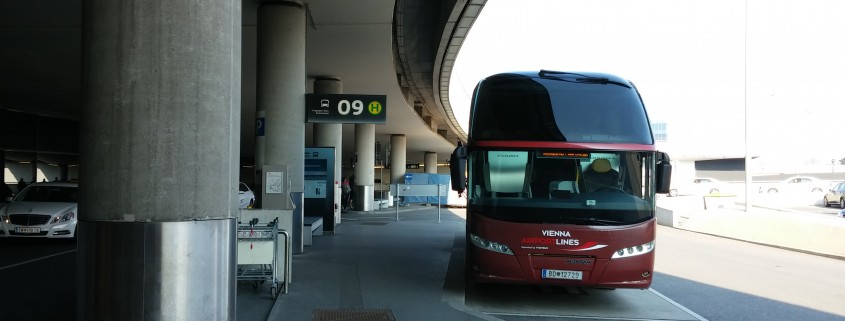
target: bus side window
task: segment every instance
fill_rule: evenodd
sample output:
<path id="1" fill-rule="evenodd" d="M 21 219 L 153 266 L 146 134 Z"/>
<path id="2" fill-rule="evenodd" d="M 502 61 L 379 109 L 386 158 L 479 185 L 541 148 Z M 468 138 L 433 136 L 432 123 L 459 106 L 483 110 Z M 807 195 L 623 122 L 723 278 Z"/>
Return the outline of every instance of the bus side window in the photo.
<path id="1" fill-rule="evenodd" d="M 490 196 L 497 197 L 527 197 L 530 190 L 527 185 L 527 175 L 531 170 L 528 161 L 528 152 L 497 151 L 489 151 L 487 162 L 483 164 L 486 176 L 485 184 L 488 192 L 491 192 Z"/>

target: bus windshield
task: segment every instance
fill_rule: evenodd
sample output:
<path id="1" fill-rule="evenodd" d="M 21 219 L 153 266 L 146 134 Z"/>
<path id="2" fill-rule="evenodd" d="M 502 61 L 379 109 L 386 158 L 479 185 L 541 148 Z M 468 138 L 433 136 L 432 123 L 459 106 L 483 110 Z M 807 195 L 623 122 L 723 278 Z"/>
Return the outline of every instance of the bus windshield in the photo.
<path id="1" fill-rule="evenodd" d="M 488 149 L 471 151 L 468 155 L 469 177 L 468 201 L 478 214 L 508 222 L 593 225 L 627 225 L 646 221 L 654 216 L 654 173 L 653 162 L 654 152 L 628 151 L 556 150 L 535 149 L 523 150 L 497 150 Z"/>

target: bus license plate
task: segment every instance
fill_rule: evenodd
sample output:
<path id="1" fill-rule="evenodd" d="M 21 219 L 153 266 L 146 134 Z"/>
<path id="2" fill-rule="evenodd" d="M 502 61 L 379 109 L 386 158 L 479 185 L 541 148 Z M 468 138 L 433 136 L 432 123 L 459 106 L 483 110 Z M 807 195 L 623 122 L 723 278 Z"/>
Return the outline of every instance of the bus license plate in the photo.
<path id="1" fill-rule="evenodd" d="M 16 227 L 15 230 L 16 233 L 40 233 L 40 227 Z"/>
<path id="2" fill-rule="evenodd" d="M 542 271 L 542 278 L 560 279 L 575 280 L 582 280 L 583 276 L 583 271 L 558 270 L 554 270 L 544 269 Z"/>

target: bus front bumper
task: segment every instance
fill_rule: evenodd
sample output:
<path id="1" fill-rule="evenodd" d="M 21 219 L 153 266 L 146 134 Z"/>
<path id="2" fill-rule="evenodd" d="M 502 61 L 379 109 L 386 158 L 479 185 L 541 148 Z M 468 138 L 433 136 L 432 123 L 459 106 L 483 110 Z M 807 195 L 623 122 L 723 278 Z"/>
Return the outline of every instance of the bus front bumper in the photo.
<path id="1" fill-rule="evenodd" d="M 654 252 L 638 256 L 615 259 L 560 255 L 539 255 L 535 254 L 521 255 L 510 255 L 498 253 L 476 248 L 472 248 L 468 253 L 467 274 L 471 282 L 548 285 L 605 288 L 635 288 L 644 289 L 649 288 L 652 281 L 653 272 Z"/>

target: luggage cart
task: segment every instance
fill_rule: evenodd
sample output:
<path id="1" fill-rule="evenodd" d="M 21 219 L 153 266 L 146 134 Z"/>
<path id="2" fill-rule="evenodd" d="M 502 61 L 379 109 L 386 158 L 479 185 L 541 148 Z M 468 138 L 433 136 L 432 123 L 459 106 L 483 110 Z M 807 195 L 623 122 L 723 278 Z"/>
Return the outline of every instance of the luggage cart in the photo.
<path id="1" fill-rule="evenodd" d="M 253 281 L 253 288 L 257 290 L 259 286 L 269 280 L 271 288 L 271 298 L 276 299 L 279 293 L 279 279 L 276 274 L 278 261 L 277 256 L 279 228 L 278 230 L 278 218 L 264 226 L 258 225 L 258 219 L 254 218 L 246 225 L 239 225 L 237 232 L 237 246 L 238 254 L 237 281 Z M 289 278 L 285 277 L 282 286 L 287 293 L 286 284 Z M 287 238 L 285 230 L 280 232 Z M 288 268 L 285 269 L 287 275 Z"/>

